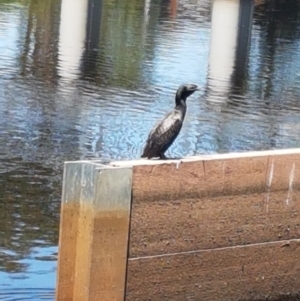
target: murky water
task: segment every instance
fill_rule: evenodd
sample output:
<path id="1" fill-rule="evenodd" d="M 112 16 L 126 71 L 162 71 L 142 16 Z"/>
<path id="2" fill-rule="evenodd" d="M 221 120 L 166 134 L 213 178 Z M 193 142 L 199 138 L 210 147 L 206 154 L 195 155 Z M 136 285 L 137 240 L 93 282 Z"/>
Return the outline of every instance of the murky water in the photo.
<path id="1" fill-rule="evenodd" d="M 249 0 L 242 10 L 238 0 L 188 0 L 184 1 L 168 0 L 42 0 L 0 0 L 0 213 L 0 300 L 35 300 L 54 299 L 62 170 L 64 161 L 88 158 L 100 158 L 105 161 L 112 159 L 135 158 L 140 156 L 143 143 L 152 125 L 174 105 L 174 92 L 182 82 L 198 83 L 203 89 L 188 100 L 188 111 L 182 133 L 167 155 L 182 156 L 207 153 L 298 147 L 300 143 L 300 42 L 300 1 L 256 1 L 253 9 Z M 250 19 L 252 8 L 255 14 Z"/>

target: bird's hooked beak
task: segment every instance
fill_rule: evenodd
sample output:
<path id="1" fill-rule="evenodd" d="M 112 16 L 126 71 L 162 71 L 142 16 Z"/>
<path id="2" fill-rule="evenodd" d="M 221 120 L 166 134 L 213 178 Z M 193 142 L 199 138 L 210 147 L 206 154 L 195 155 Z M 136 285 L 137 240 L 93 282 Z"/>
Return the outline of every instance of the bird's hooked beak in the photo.
<path id="1" fill-rule="evenodd" d="M 197 91 L 201 90 L 201 88 L 194 84 L 191 84 L 189 88 L 190 91 Z"/>

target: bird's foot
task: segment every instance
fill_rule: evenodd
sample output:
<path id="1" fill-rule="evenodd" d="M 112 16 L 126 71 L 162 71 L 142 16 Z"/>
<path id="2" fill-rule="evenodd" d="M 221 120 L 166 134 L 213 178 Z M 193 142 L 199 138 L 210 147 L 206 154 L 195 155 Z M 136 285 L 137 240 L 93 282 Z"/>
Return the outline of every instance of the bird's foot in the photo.
<path id="1" fill-rule="evenodd" d="M 162 160 L 167 160 L 168 159 L 165 155 L 164 153 L 160 153 L 159 158 Z"/>
<path id="2" fill-rule="evenodd" d="M 165 154 L 160 154 L 159 159 L 162 160 L 176 160 L 180 158 L 176 158 L 166 157 Z"/>
<path id="3" fill-rule="evenodd" d="M 167 157 L 165 156 L 161 157 L 160 155 L 159 159 L 162 160 L 180 160 L 183 158 L 179 157 Z"/>

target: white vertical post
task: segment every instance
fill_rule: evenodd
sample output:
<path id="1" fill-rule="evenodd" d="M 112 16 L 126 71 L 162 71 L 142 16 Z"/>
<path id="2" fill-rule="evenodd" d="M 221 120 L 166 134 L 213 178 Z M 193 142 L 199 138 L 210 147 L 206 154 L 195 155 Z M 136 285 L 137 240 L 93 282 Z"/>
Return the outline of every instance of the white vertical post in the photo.
<path id="1" fill-rule="evenodd" d="M 84 45 L 86 32 L 87 12 L 88 6 L 88 0 L 62 0 L 61 9 L 60 33 L 59 38 L 59 75 L 65 78 L 69 79 L 73 79 L 77 77 L 78 69 L 80 65 L 81 57 L 84 49 Z"/>
<path id="2" fill-rule="evenodd" d="M 235 61 L 235 54 L 237 43 L 239 16 L 240 0 L 214 0 L 212 6 L 211 35 L 209 60 L 208 83 L 209 91 L 207 97 L 207 101 L 216 102 L 221 102 L 226 99 L 226 96 L 230 88 L 231 82 L 230 83 Z"/>

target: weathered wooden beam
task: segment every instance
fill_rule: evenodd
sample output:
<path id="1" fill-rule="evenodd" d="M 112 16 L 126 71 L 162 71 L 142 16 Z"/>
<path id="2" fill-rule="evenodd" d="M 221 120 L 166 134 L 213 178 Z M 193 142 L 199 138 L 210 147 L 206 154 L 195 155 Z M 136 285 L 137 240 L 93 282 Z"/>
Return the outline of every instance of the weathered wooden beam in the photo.
<path id="1" fill-rule="evenodd" d="M 295 297 L 300 290 L 300 239 L 300 150 L 296 149 L 198 156 L 179 160 L 144 160 L 112 162 L 111 166 L 133 166 L 132 208 L 126 301 L 147 300 L 207 300 L 221 301 L 226 300 L 279 300 L 283 295 Z"/>
<path id="2" fill-rule="evenodd" d="M 106 167 L 96 161 L 67 162 L 65 166 L 60 235 L 57 289 L 57 301 L 132 300 L 217 300 L 279 300 L 282 296 L 291 301 L 300 291 L 300 239 L 300 225 L 298 221 L 300 214 L 300 149 L 200 156 L 175 160 L 144 160 L 113 162 Z"/>
<path id="3" fill-rule="evenodd" d="M 81 161 L 77 162 L 66 162 L 64 172 L 60 229 L 59 251 L 56 301 L 94 301 L 98 300 L 105 301 L 123 301 L 124 299 L 130 213 L 131 204 L 132 168 L 128 167 L 122 168 L 113 168 L 104 166 L 91 161 Z"/>
<path id="4" fill-rule="evenodd" d="M 59 244 L 57 278 L 56 300 L 63 300 L 69 301 L 73 300 L 73 291 L 75 276 L 76 246 L 77 242 L 78 222 L 80 206 L 81 184 L 82 164 L 75 162 L 66 162 L 64 168 L 63 182 L 61 212 L 60 223 Z"/>
<path id="5" fill-rule="evenodd" d="M 223 301 L 228 300 L 236 301 L 273 300 L 280 300 L 285 295 L 291 298 L 283 300 L 300 300 L 295 297 L 299 289 L 300 277 L 298 257 L 300 259 L 300 240 L 292 240 L 272 243 L 233 247 L 163 255 L 159 256 L 134 258 L 129 259 L 128 270 L 128 283 L 126 301 L 154 300 L 152 301 L 187 300 Z"/>

